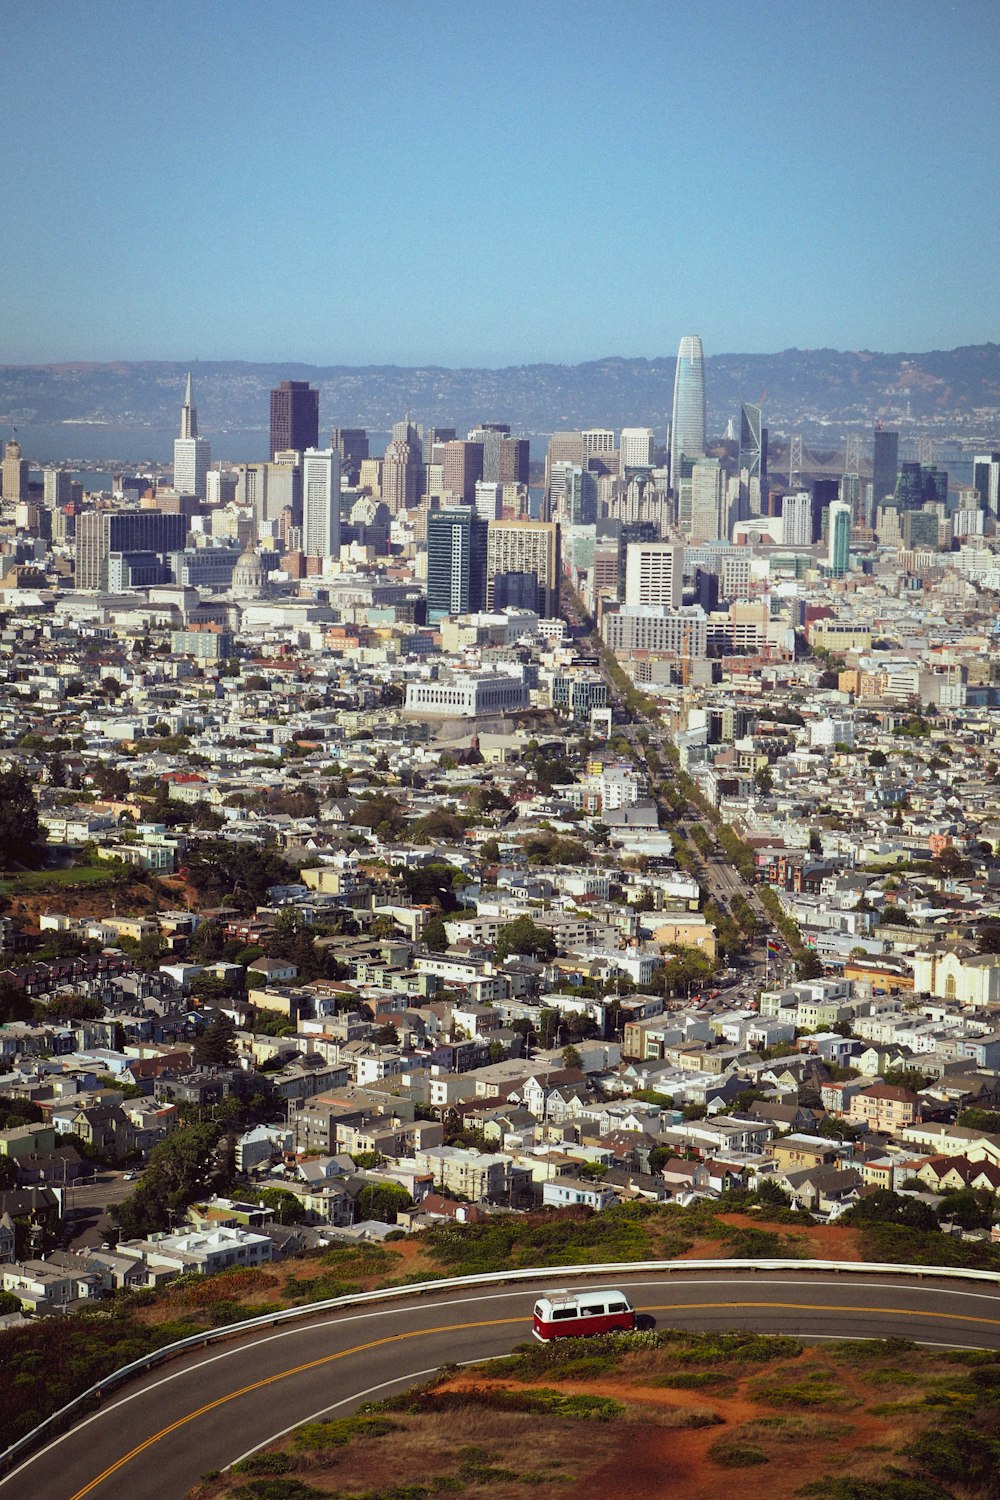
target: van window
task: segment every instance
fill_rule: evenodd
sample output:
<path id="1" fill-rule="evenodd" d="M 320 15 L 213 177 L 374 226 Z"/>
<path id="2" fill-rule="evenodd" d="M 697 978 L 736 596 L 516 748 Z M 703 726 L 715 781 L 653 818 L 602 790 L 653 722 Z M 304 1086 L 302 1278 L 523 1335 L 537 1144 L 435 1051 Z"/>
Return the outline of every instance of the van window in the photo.
<path id="1" fill-rule="evenodd" d="M 628 1304 L 624 1302 L 617 1302 L 609 1305 L 608 1310 L 609 1313 L 625 1313 L 630 1310 Z"/>
<path id="2" fill-rule="evenodd" d="M 603 1304 L 593 1304 L 580 1307 L 580 1316 L 592 1316 L 603 1315 L 605 1312 L 605 1305 Z"/>
<path id="3" fill-rule="evenodd" d="M 577 1308 L 572 1307 L 559 1308 L 555 1309 L 552 1314 L 552 1321 L 571 1319 L 577 1318 Z"/>

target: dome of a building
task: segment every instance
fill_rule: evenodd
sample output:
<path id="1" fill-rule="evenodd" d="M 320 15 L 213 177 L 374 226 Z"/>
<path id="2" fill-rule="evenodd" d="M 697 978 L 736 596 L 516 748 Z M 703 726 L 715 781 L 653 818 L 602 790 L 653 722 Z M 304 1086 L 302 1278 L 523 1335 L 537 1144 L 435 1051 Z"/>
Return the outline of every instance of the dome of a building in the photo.
<path id="1" fill-rule="evenodd" d="M 261 560 L 252 547 L 248 547 L 239 557 L 233 572 L 231 590 L 233 595 L 245 598 L 257 598 L 264 592 L 265 576 Z"/>

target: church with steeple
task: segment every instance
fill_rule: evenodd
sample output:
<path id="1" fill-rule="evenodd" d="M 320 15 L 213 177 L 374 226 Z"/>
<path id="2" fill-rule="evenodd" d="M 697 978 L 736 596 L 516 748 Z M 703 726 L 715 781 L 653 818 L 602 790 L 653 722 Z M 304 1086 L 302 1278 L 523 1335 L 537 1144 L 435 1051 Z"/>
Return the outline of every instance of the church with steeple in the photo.
<path id="1" fill-rule="evenodd" d="M 180 434 L 174 442 L 173 488 L 180 494 L 196 496 L 200 499 L 205 499 L 207 490 L 207 476 L 211 463 L 211 449 L 208 441 L 198 436 L 197 412 L 193 396 L 192 376 L 189 371 L 181 413 Z"/>

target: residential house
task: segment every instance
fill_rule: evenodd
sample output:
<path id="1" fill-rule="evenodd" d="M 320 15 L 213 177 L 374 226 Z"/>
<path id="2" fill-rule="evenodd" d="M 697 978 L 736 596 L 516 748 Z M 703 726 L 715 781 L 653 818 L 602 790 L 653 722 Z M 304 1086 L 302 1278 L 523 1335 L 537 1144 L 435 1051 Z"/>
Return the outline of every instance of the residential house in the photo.
<path id="1" fill-rule="evenodd" d="M 850 1099 L 847 1117 L 850 1121 L 866 1124 L 869 1129 L 882 1133 L 893 1134 L 916 1121 L 920 1114 L 920 1101 L 918 1096 L 908 1089 L 879 1083 L 862 1089 Z"/>

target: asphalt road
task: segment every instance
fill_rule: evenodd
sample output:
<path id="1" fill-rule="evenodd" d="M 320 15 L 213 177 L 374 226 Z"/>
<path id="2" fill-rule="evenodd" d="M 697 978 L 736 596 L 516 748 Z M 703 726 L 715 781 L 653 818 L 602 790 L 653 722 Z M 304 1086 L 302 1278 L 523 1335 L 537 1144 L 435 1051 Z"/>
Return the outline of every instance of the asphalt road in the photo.
<path id="1" fill-rule="evenodd" d="M 126 1495 L 148 1500 L 179 1500 L 206 1471 L 223 1468 L 305 1420 L 349 1411 L 362 1400 L 379 1398 L 428 1376 L 445 1363 L 469 1362 L 505 1353 L 530 1335 L 530 1315 L 537 1288 L 560 1284 L 551 1275 L 534 1284 L 452 1293 L 444 1292 L 268 1331 L 167 1364 L 108 1400 L 108 1404 L 0 1481 L 0 1500 L 111 1500 Z M 817 1271 L 757 1273 L 748 1268 L 711 1272 L 692 1265 L 690 1273 L 633 1275 L 614 1279 L 660 1327 L 746 1329 L 794 1334 L 808 1340 L 902 1336 L 933 1347 L 1000 1347 L 1000 1290 L 983 1283 Z"/>

